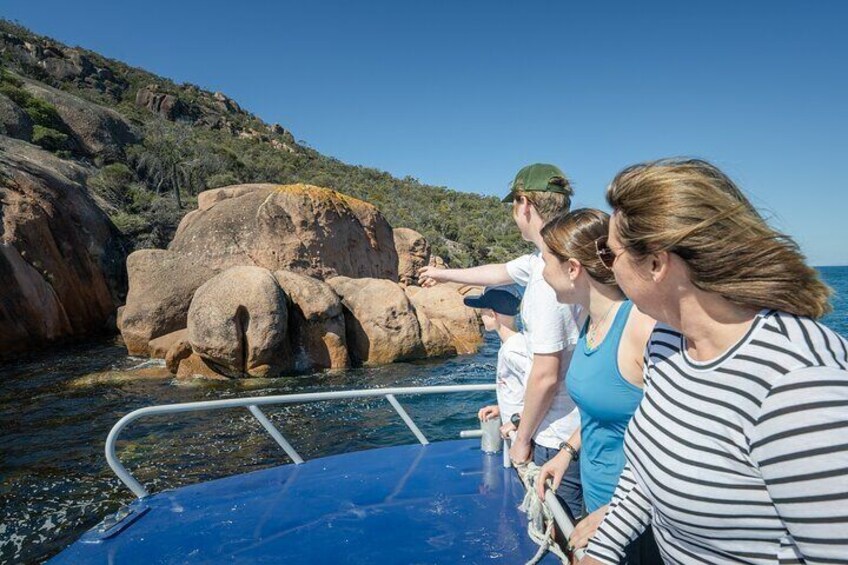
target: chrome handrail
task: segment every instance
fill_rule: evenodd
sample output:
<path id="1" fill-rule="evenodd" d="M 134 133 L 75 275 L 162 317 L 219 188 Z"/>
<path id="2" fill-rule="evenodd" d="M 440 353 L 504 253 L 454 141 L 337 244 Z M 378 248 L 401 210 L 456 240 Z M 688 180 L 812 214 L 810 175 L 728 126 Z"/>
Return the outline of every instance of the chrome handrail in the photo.
<path id="1" fill-rule="evenodd" d="M 259 406 L 283 404 L 306 403 L 319 401 L 352 399 L 384 396 L 423 446 L 430 443 L 395 397 L 400 395 L 439 394 L 465 392 L 492 391 L 496 390 L 496 384 L 472 384 L 468 385 L 445 385 L 425 387 L 402 387 L 367 389 L 253 397 L 182 403 L 154 406 L 137 409 L 127 414 L 116 423 L 108 434 L 105 447 L 105 453 L 108 464 L 122 482 L 139 498 L 144 498 L 150 494 L 121 463 L 116 452 L 116 443 L 121 432 L 130 423 L 143 417 L 188 412 L 206 411 L 242 407 L 246 407 L 292 460 L 296 465 L 305 462 L 291 445 L 260 409 Z"/>

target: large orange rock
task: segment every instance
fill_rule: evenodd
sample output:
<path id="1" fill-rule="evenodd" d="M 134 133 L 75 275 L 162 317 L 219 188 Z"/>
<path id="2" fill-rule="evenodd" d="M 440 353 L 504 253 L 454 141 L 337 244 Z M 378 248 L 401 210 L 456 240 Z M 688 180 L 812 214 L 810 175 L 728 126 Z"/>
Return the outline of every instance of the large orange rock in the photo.
<path id="1" fill-rule="evenodd" d="M 289 312 L 289 332 L 296 368 L 300 370 L 332 368 L 333 369 L 346 368 L 350 365 L 345 332 L 345 322 L 340 299 L 328 284 L 316 279 L 288 271 L 278 271 L 273 274 L 283 290 L 289 297 L 292 303 Z"/>
<path id="2" fill-rule="evenodd" d="M 397 281 L 397 259 L 391 227 L 379 211 L 372 205 L 329 189 L 303 184 L 287 185 L 251 184 L 233 186 L 206 191 L 199 195 L 199 208 L 185 216 L 181 222 L 169 249 L 192 257 L 213 268 L 226 268 L 239 265 L 259 266 L 273 271 L 288 270 L 324 280 L 337 276 L 382 278 Z"/>
<path id="3" fill-rule="evenodd" d="M 408 285 L 418 284 L 418 271 L 429 264 L 430 258 L 430 246 L 424 237 L 418 232 L 408 228 L 397 228 L 393 230 L 395 247 L 398 254 L 398 279 L 401 284 Z"/>
<path id="4" fill-rule="evenodd" d="M 420 327 L 414 310 L 403 290 L 397 283 L 384 279 L 335 277 L 326 281 L 339 296 L 344 307 L 347 341 L 351 357 L 355 364 L 378 365 L 404 360 L 423 357 L 425 352 L 420 335 Z"/>
<path id="5" fill-rule="evenodd" d="M 292 367 L 291 356 L 287 341 L 288 320 L 287 297 L 270 271 L 259 267 L 241 266 L 223 271 L 202 285 L 195 293 L 188 312 L 188 337 L 192 350 L 210 366 L 225 376 L 236 377 L 276 377 Z"/>
<path id="6" fill-rule="evenodd" d="M 428 357 L 455 354 L 468 354 L 476 352 L 483 342 L 483 336 L 481 322 L 475 310 L 464 306 L 463 296 L 456 285 L 443 284 L 428 288 L 408 287 L 405 290 L 415 310 L 421 329 L 422 342 Z"/>
<path id="7" fill-rule="evenodd" d="M 0 303 L 0 356 L 31 349 L 61 339 L 94 335 L 114 330 L 114 315 L 127 285 L 122 266 L 125 254 L 117 231 L 104 213 L 99 209 L 80 183 L 89 171 L 85 167 L 66 161 L 22 141 L 0 136 L 0 271 L 1 298 Z"/>
<path id="8" fill-rule="evenodd" d="M 130 355 L 146 355 L 150 353 L 149 341 L 186 327 L 189 307 L 195 291 L 215 275 L 216 271 L 186 256 L 171 251 L 155 249 L 146 249 L 133 252 L 127 259 L 127 269 L 129 280 L 129 289 L 126 303 L 120 314 L 120 331 Z"/>

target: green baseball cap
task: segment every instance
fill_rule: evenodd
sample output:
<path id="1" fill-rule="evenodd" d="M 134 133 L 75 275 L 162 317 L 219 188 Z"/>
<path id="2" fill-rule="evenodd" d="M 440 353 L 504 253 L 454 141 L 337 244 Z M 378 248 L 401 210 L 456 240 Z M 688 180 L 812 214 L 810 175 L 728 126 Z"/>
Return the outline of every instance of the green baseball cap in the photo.
<path id="1" fill-rule="evenodd" d="M 517 174 L 511 185 L 510 193 L 503 200 L 503 202 L 511 202 L 514 198 L 514 193 L 518 191 L 527 192 L 551 192 L 569 195 L 573 192 L 564 173 L 557 167 L 550 164 L 536 163 L 522 168 Z"/>

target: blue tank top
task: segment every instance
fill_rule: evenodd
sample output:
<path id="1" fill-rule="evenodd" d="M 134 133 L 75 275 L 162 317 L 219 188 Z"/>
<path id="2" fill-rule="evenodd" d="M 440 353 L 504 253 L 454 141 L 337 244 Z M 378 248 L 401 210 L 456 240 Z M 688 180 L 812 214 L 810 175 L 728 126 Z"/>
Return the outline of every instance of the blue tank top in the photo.
<path id="1" fill-rule="evenodd" d="M 619 307 L 611 326 L 600 345 L 593 349 L 589 348 L 586 341 L 588 319 L 582 329 L 566 375 L 566 384 L 569 393 L 579 409 L 581 420 L 581 438 L 582 444 L 579 461 L 584 500 L 588 512 L 592 512 L 609 503 L 625 464 L 624 439 L 626 429 L 642 398 L 643 390 L 622 377 L 618 364 L 618 351 L 623 332 L 633 304 L 627 300 Z"/>

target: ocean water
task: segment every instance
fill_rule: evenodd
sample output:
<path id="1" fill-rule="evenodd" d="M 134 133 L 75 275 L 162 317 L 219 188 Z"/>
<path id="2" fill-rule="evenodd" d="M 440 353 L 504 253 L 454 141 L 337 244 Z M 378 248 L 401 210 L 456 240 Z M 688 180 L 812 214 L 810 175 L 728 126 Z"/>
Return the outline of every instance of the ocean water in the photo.
<path id="1" fill-rule="evenodd" d="M 836 292 L 832 300 L 833 311 L 822 319 L 823 324 L 824 323 L 844 337 L 848 337 L 848 266 L 840 266 L 836 267 L 820 267 L 819 269 L 823 278 L 832 288 Z"/>
<path id="2" fill-rule="evenodd" d="M 489 335 L 484 345 L 476 355 L 282 379 L 184 385 L 167 378 L 138 378 L 166 372 L 154 362 L 126 357 L 126 350 L 113 340 L 83 344 L 0 365 L 0 563 L 38 563 L 52 556 L 105 516 L 134 498 L 107 466 L 102 449 L 109 429 L 123 414 L 148 405 L 233 397 L 390 386 L 418 386 L 493 382 L 498 342 Z M 152 492 L 288 462 L 286 457 L 244 408 L 210 413 L 160 417 L 135 423 L 123 433 L 118 453 L 129 470 Z M 337 403 L 326 402 L 266 409 L 267 414 L 305 458 L 416 441 L 384 399 L 370 399 Z M 434 440 L 457 438 L 460 430 L 476 428 L 476 409 L 494 399 L 493 393 L 463 394 L 400 399 L 427 437 Z M 823 278 L 835 289 L 834 310 L 823 322 L 848 337 L 848 267 L 822 267 Z M 100 382 L 103 377 L 125 376 L 132 370 L 137 378 L 118 383 Z"/>

